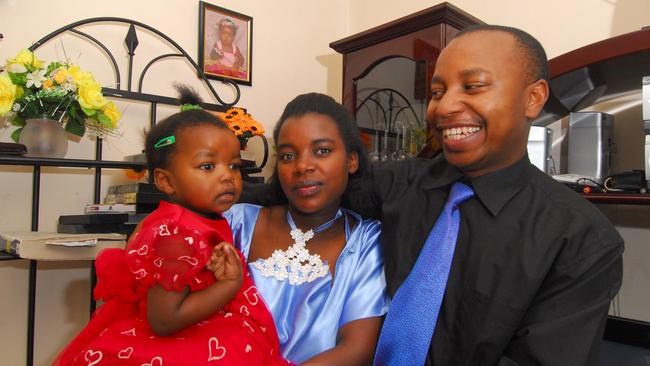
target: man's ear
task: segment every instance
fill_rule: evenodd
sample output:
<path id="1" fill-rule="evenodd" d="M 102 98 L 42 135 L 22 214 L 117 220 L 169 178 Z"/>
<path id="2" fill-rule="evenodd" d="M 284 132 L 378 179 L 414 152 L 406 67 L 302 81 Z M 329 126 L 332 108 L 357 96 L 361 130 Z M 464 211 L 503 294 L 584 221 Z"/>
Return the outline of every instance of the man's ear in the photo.
<path id="1" fill-rule="evenodd" d="M 348 174 L 352 175 L 356 173 L 358 169 L 359 159 L 357 151 L 353 151 L 349 153 L 348 160 Z"/>
<path id="2" fill-rule="evenodd" d="M 525 108 L 527 120 L 532 120 L 536 118 L 539 114 L 544 106 L 549 96 L 549 86 L 547 81 L 540 79 L 527 87 L 527 98 Z"/>
<path id="3" fill-rule="evenodd" d="M 154 177 L 154 183 L 159 190 L 168 195 L 172 195 L 174 192 L 173 184 L 170 178 L 169 173 L 167 170 L 160 168 L 155 168 L 153 173 Z"/>

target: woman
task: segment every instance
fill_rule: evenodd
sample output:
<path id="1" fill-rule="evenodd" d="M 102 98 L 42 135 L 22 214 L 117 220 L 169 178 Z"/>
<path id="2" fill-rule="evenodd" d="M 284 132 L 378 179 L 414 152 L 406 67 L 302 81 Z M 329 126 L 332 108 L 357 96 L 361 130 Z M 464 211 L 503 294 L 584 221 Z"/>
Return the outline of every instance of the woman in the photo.
<path id="1" fill-rule="evenodd" d="M 371 363 L 381 323 L 381 317 L 386 313 L 388 301 L 379 244 L 380 223 L 376 221 L 362 219 L 358 214 L 340 207 L 342 196 L 366 167 L 367 159 L 355 125 L 346 110 L 330 97 L 315 92 L 297 97 L 287 105 L 274 131 L 278 160 L 272 181 L 277 195 L 286 203 L 270 207 L 240 204 L 234 206 L 224 214 L 230 223 L 236 244 L 247 259 L 250 273 L 274 318 L 283 356 L 292 362 L 306 364 L 358 365 Z"/>

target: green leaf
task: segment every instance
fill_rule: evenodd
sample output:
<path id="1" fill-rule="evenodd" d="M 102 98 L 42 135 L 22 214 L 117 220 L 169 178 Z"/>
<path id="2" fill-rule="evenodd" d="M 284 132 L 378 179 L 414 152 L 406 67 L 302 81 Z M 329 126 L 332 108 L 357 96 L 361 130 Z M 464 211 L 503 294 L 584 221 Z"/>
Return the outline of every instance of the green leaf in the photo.
<path id="1" fill-rule="evenodd" d="M 14 73 L 8 72 L 10 78 L 13 84 L 20 85 L 25 85 L 27 80 L 26 75 L 28 74 L 24 73 Z"/>
<path id="2" fill-rule="evenodd" d="M 10 123 L 15 126 L 22 127 L 24 126 L 26 122 L 25 122 L 24 118 L 21 117 L 17 115 L 16 115 L 11 119 Z"/>
<path id="3" fill-rule="evenodd" d="M 83 120 L 76 119 L 71 117 L 66 124 L 65 129 L 68 132 L 75 135 L 82 137 L 85 133 L 86 128 L 84 122 L 83 124 Z"/>
<path id="4" fill-rule="evenodd" d="M 14 131 L 11 135 L 12 140 L 16 142 L 17 144 L 19 141 L 20 135 L 22 131 L 22 127 Z"/>
<path id="5" fill-rule="evenodd" d="M 111 119 L 105 114 L 102 112 L 98 112 L 97 116 L 100 123 L 104 126 L 108 128 L 112 128 L 113 124 Z"/>
<path id="6" fill-rule="evenodd" d="M 23 88 L 23 96 L 20 98 L 23 99 L 27 97 L 35 94 L 31 89 L 27 88 Z"/>
<path id="7" fill-rule="evenodd" d="M 41 114 L 38 108 L 37 103 L 36 101 L 32 101 L 23 106 L 23 109 L 19 112 L 18 113 L 21 117 L 25 118 L 36 117 L 40 117 Z"/>
<path id="8" fill-rule="evenodd" d="M 58 62 L 53 62 L 49 64 L 47 68 L 46 75 L 50 76 L 52 71 L 53 71 L 63 66 L 63 64 L 57 61 Z"/>
<path id="9" fill-rule="evenodd" d="M 98 112 L 94 109 L 88 109 L 80 106 L 81 110 L 89 117 L 95 115 L 95 113 Z"/>
<path id="10" fill-rule="evenodd" d="M 78 105 L 74 104 L 73 104 L 69 107 L 68 112 L 69 116 L 73 119 L 82 120 L 84 119 L 79 115 L 79 109 Z"/>

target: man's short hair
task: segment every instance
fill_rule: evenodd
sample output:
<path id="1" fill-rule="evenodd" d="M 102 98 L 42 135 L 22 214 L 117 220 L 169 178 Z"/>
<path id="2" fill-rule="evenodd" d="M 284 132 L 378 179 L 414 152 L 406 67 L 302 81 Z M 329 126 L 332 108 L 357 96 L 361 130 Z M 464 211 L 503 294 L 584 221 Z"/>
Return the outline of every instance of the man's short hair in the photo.
<path id="1" fill-rule="evenodd" d="M 522 30 L 512 27 L 497 25 L 473 25 L 461 30 L 454 38 L 458 38 L 471 33 L 482 31 L 495 31 L 508 33 L 514 37 L 523 54 L 524 58 L 528 65 L 527 70 L 528 78 L 533 82 L 541 79 L 548 81 L 548 60 L 544 48 L 538 40 L 528 33 Z"/>

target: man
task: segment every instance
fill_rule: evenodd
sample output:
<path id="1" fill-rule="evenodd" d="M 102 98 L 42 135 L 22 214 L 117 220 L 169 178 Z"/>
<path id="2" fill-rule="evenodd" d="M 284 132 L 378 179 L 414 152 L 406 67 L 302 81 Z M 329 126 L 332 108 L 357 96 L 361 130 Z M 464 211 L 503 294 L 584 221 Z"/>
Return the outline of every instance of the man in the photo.
<path id="1" fill-rule="evenodd" d="M 377 365 L 393 365 L 390 356 L 406 353 L 406 364 L 447 365 L 538 365 L 561 366 L 588 365 L 593 360 L 602 338 L 609 304 L 621 285 L 623 240 L 606 218 L 587 201 L 535 168 L 528 159 L 526 148 L 530 122 L 539 114 L 549 94 L 546 54 L 538 41 L 526 33 L 514 28 L 485 25 L 465 29 L 442 51 L 437 61 L 427 119 L 444 153 L 433 159 L 416 159 L 374 165 L 360 188 L 348 192 L 346 206 L 366 216 L 382 219 L 382 243 L 388 291 L 393 299 L 380 339 L 375 361 Z M 459 227 L 449 265 L 448 276 L 431 281 L 420 281 L 416 287 L 428 288 L 428 282 L 447 281 L 434 326 L 421 351 L 412 346 L 422 333 L 420 328 L 397 324 L 398 337 L 387 337 L 387 327 L 410 309 L 400 308 L 397 294 L 414 267 L 449 196 L 450 186 L 460 181 L 473 189 L 473 196 L 460 204 Z M 265 201 L 263 190 L 248 191 L 248 200 Z M 427 293 L 414 295 L 406 293 L 404 297 L 418 300 Z M 400 337 L 407 340 L 407 346 L 393 340 Z M 385 341 L 402 346 L 385 348 Z"/>
<path id="2" fill-rule="evenodd" d="M 430 160 L 418 159 L 373 166 L 364 188 L 350 195 L 348 205 L 363 215 L 380 218 L 388 289 L 392 298 L 410 273 L 447 198 L 451 184 L 459 180 L 474 189 L 474 196 L 460 205 L 460 226 L 442 302 L 426 357 L 421 357 L 427 365 L 586 365 L 592 360 L 601 341 L 609 304 L 621 285 L 623 240 L 606 218 L 588 202 L 535 168 L 529 161 L 526 149 L 530 123 L 540 112 L 549 94 L 546 56 L 542 47 L 533 37 L 517 29 L 497 26 L 478 26 L 462 31 L 440 54 L 432 81 L 432 99 L 428 105 L 427 119 L 443 151 L 442 155 Z M 381 357 L 386 354 L 381 339 L 375 364 L 393 364 Z M 382 333 L 386 330 L 392 312 L 403 312 L 393 301 Z M 407 340 L 418 336 L 412 329 L 402 329 L 401 333 Z M 392 353 L 423 352 L 403 347 Z"/>

